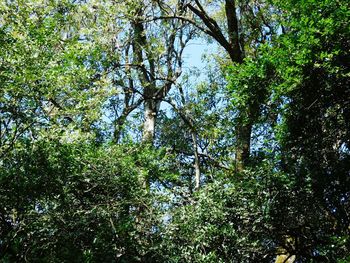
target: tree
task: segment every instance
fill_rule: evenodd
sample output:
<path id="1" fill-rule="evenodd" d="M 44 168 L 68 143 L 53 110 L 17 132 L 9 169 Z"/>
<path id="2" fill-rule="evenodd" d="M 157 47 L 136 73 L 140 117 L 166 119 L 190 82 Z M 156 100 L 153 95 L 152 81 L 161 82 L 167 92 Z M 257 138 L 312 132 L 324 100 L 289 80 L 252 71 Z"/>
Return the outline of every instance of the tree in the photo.
<path id="1" fill-rule="evenodd" d="M 0 257 L 2 262 L 24 261 L 37 262 L 193 262 L 348 262 L 350 249 L 349 216 L 350 105 L 349 100 L 349 4 L 345 1 L 242 1 L 185 1 L 27 1 L 9 1 L 0 3 L 0 68 L 0 204 Z M 194 39 L 214 41 L 217 50 L 209 55 L 202 76 L 194 69 L 186 71 L 183 56 L 184 48 Z"/>
<path id="2" fill-rule="evenodd" d="M 267 19 L 267 12 L 269 5 L 263 1 L 243 1 L 238 3 L 234 0 L 226 0 L 223 4 L 211 1 L 202 3 L 201 1 L 179 1 L 182 7 L 187 12 L 182 15 L 173 14 L 165 17 L 161 16 L 160 19 L 167 19 L 171 18 L 185 21 L 216 41 L 218 45 L 224 49 L 230 59 L 230 62 L 236 64 L 242 64 L 245 57 L 254 54 L 255 47 L 265 41 L 273 34 L 273 27 Z M 243 170 L 249 159 L 251 145 L 250 145 L 252 129 L 254 123 L 254 119 L 257 114 L 255 109 L 259 108 L 259 103 L 255 100 L 258 104 L 249 105 L 250 107 L 246 109 L 241 109 L 237 114 L 237 124 L 235 128 L 236 146 L 235 156 L 236 162 L 236 168 L 239 173 Z M 219 13 L 222 8 L 223 18 L 214 13 Z M 221 22 L 224 18 L 225 22 Z"/>
<path id="3" fill-rule="evenodd" d="M 13 1 L 2 3 L 1 8 L 3 14 L 1 29 L 1 65 L 2 69 L 0 79 L 2 85 L 0 107 L 1 115 L 0 154 L 3 158 L 13 147 L 16 141 L 22 137 L 38 138 L 43 133 L 43 129 L 50 129 L 50 135 L 64 133 L 68 136 L 79 130 L 86 134 L 91 133 L 91 127 L 101 114 L 99 110 L 105 99 L 107 93 L 106 86 L 95 78 L 99 70 L 98 65 L 94 64 L 100 54 L 98 50 L 102 47 L 98 44 L 91 46 L 82 38 L 80 28 L 73 19 L 81 13 L 81 8 L 68 2 L 52 3 L 45 8 L 47 3 L 43 1 L 32 2 L 25 4 Z"/>
<path id="4" fill-rule="evenodd" d="M 290 3 L 284 7 L 290 19 L 286 26 L 289 30 L 285 36 L 281 36 L 281 45 L 277 57 L 288 55 L 283 52 L 293 49 L 294 55 L 286 64 L 282 65 L 283 69 L 279 69 L 283 77 L 283 86 L 290 89 L 282 89 L 289 100 L 284 111 L 285 120 L 283 126 L 285 136 L 281 144 L 282 150 L 286 156 L 282 161 L 283 168 L 289 173 L 297 175 L 299 187 L 306 187 L 307 180 L 310 180 L 314 200 L 318 200 L 325 217 L 323 221 L 330 224 L 324 226 L 325 235 L 333 235 L 339 237 L 344 233 L 348 232 L 349 220 L 346 212 L 348 200 L 347 196 L 349 191 L 347 175 L 349 168 L 346 164 L 348 157 L 348 134 L 345 130 L 348 125 L 348 102 L 347 98 L 349 83 L 348 72 L 349 44 L 347 40 L 349 33 L 345 24 L 349 20 L 348 3 L 344 2 L 323 2 L 305 1 L 297 5 Z M 318 249 L 318 255 L 333 261 L 335 256 L 332 251 L 320 247 L 318 238 L 310 238 L 309 242 L 316 242 L 311 245 L 307 242 L 302 245 L 313 247 L 308 250 L 304 247 L 298 248 L 303 251 L 299 257 L 309 258 Z M 345 244 L 342 248 L 338 247 L 337 253 L 339 258 L 348 248 Z M 297 235 L 296 240 L 302 237 Z M 336 182 L 341 183 L 338 187 Z"/>
<path id="5" fill-rule="evenodd" d="M 113 95 L 109 101 L 109 108 L 114 127 L 114 141 L 119 142 L 128 116 L 135 110 L 141 110 L 141 105 L 143 114 L 142 127 L 142 140 L 146 142 L 153 143 L 155 132 L 156 121 L 161 102 L 166 98 L 169 92 L 180 76 L 182 72 L 182 53 L 187 43 L 191 38 L 191 32 L 183 22 L 179 21 L 157 21 L 153 20 L 155 14 L 168 12 L 169 7 L 163 8 L 159 8 L 151 1 L 127 1 L 123 3 L 111 3 L 118 9 L 118 13 L 114 15 L 117 21 L 120 26 L 110 32 L 116 36 L 108 43 L 110 45 L 106 51 L 107 56 L 115 58 L 105 70 L 106 74 L 112 74 L 114 84 L 118 92 Z M 114 21 L 108 21 L 113 25 Z M 123 31 L 119 30 L 123 27 Z"/>
<path id="6" fill-rule="evenodd" d="M 92 143 L 63 143 L 52 140 L 32 142 L 26 140 L 2 160 L 1 171 L 1 185 L 0 198 L 2 205 L 0 212 L 0 237 L 1 241 L 0 254 L 4 262 L 22 261 L 41 262 L 129 262 L 162 262 L 162 256 L 157 250 L 160 240 L 160 228 L 163 215 L 160 201 L 162 198 L 161 193 L 150 193 L 144 189 L 140 179 L 148 169 L 154 178 L 162 176 L 166 177 L 167 172 L 161 163 L 165 160 L 163 152 L 146 149 L 143 145 L 115 146 L 97 146 Z M 137 209 L 141 204 L 144 208 L 141 212 Z"/>
<path id="7" fill-rule="evenodd" d="M 279 170 L 286 175 L 286 194 L 281 194 L 271 211 L 276 234 L 274 238 L 282 248 L 276 252 L 282 254 L 276 258 L 276 262 L 303 260 L 316 260 L 337 261 L 326 240 L 331 237 L 342 241 L 337 251 L 340 259 L 348 249 L 347 240 L 341 233 L 348 232 L 348 223 L 340 230 L 340 222 L 349 222 L 346 213 L 348 188 L 337 187 L 335 181 L 348 186 L 346 176 L 349 168 L 342 162 L 347 160 L 348 151 L 346 128 L 348 101 L 339 98 L 345 98 L 348 91 L 348 65 L 346 61 L 348 56 L 347 29 L 343 21 L 348 21 L 349 15 L 346 2 L 331 3 L 327 2 L 304 1 L 297 4 L 290 2 L 283 5 L 276 4 L 275 8 L 284 15 L 279 22 L 283 33 L 269 45 L 260 50 L 258 58 L 240 67 L 235 67 L 230 79 L 232 89 L 237 87 L 238 95 L 235 99 L 235 105 L 247 105 L 250 97 L 247 90 L 238 88 L 241 83 L 259 88 L 261 84 L 270 87 L 262 93 L 265 102 L 260 110 L 261 127 L 266 132 L 259 135 L 271 141 L 257 153 L 257 161 L 261 158 L 269 158 L 276 161 L 275 169 Z M 321 219 L 322 225 L 315 219 L 314 215 Z M 331 198 L 334 192 L 337 200 Z M 311 205 L 308 200 L 314 200 Z"/>

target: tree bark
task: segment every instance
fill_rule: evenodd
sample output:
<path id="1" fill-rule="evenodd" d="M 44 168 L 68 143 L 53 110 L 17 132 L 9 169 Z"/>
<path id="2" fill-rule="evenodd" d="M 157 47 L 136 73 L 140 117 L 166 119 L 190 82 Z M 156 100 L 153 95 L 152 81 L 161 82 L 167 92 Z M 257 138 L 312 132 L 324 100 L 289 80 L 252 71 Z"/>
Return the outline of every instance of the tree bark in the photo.
<path id="1" fill-rule="evenodd" d="M 242 123 L 238 123 L 236 129 L 236 155 L 235 153 L 236 171 L 238 172 L 242 172 L 246 166 L 248 162 L 250 154 L 250 144 L 252 129 L 252 121 L 249 113 L 252 110 L 248 108 L 247 110 L 239 112 L 239 116 L 246 116 L 246 119 L 240 118 Z M 244 53 L 240 44 L 240 37 L 238 24 L 238 20 L 236 10 L 236 5 L 235 0 L 225 0 L 225 10 L 227 22 L 228 34 L 228 40 L 232 49 L 227 50 L 232 61 L 232 62 L 241 64 L 243 61 Z"/>
<path id="2" fill-rule="evenodd" d="M 250 153 L 250 144 L 252 129 L 252 124 L 249 120 L 249 123 L 242 123 L 237 125 L 236 130 L 236 154 L 235 158 L 236 166 L 236 171 L 238 172 L 242 172 L 246 166 L 248 162 Z"/>
<path id="3" fill-rule="evenodd" d="M 142 141 L 148 143 L 153 143 L 155 135 L 155 130 L 157 114 L 159 109 L 160 103 L 154 99 L 146 99 L 144 103 L 144 119 L 143 128 Z"/>
<path id="4" fill-rule="evenodd" d="M 194 157 L 195 157 L 194 161 L 195 175 L 195 188 L 197 191 L 200 187 L 200 180 L 201 176 L 200 165 L 200 161 L 198 151 L 198 147 L 197 138 L 195 133 L 192 129 L 191 132 L 191 133 L 193 144 Z"/>
<path id="5" fill-rule="evenodd" d="M 275 263 L 294 263 L 296 259 L 296 255 L 290 254 L 286 248 L 282 247 L 278 247 L 277 250 L 277 255 L 275 261 Z M 296 240 L 294 237 L 287 235 L 285 237 L 285 247 L 289 248 L 291 250 L 295 250 Z"/>
<path id="6" fill-rule="evenodd" d="M 240 38 L 238 25 L 238 21 L 237 17 L 236 10 L 235 0 L 225 0 L 225 10 L 227 22 L 228 33 L 229 43 L 231 47 L 227 52 L 228 52 L 232 61 L 238 63 L 242 63 L 243 61 L 243 52 L 241 47 L 240 46 Z"/>
<path id="7" fill-rule="evenodd" d="M 276 263 L 294 263 L 296 258 L 295 255 L 289 255 L 289 253 L 285 253 L 287 254 L 277 255 L 275 262 Z"/>

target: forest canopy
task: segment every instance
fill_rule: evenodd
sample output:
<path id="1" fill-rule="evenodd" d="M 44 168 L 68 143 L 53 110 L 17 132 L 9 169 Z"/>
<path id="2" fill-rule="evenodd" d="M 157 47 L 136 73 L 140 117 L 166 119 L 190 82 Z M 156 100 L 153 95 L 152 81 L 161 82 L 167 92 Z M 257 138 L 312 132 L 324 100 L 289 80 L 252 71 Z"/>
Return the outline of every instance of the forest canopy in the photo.
<path id="1" fill-rule="evenodd" d="M 346 0 L 102 0 L 30 0 L 26 1 L 0 0 L 0 262 L 167 262 L 171 263 L 262 262 L 350 262 L 350 2 Z M 206 48 L 199 67 L 194 66 L 194 55 L 202 52 L 194 46 L 198 43 Z"/>

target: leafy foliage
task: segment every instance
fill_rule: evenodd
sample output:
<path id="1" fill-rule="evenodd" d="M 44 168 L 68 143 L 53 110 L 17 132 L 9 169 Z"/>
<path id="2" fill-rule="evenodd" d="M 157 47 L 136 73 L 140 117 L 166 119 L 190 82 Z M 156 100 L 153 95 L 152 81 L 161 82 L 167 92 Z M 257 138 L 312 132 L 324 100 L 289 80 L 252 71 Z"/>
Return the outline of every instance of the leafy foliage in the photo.
<path id="1" fill-rule="evenodd" d="M 139 146 L 119 147 L 99 147 L 81 144 L 63 144 L 52 141 L 40 141 L 33 144 L 25 144 L 3 160 L 1 172 L 1 203 L 5 204 L 1 209 L 1 219 L 2 253 L 7 261 L 29 260 L 35 262 L 92 262 L 98 261 L 111 262 L 136 262 L 140 260 L 144 262 L 155 262 L 156 248 L 159 237 L 158 227 L 162 216 L 159 204 L 155 203 L 157 194 L 147 193 L 142 186 L 141 174 L 149 170 L 154 156 L 151 151 L 143 152 Z"/>
<path id="2" fill-rule="evenodd" d="M 0 3 L 0 188 L 0 262 L 271 262 L 284 256 L 295 262 L 348 262 L 350 250 L 350 79 L 349 4 L 347 0 L 223 1 L 40 1 L 4 1 Z M 203 39 L 203 34 L 221 47 L 206 57 L 209 64 L 203 77 L 194 70 L 185 71 L 183 53 L 191 38 Z M 236 162 L 243 130 L 247 155 L 244 166 Z M 147 119 L 152 119 L 154 128 L 148 140 L 143 140 Z M 237 24 L 231 20 L 228 14 L 236 14 Z M 235 10 L 227 9 L 233 2 Z"/>

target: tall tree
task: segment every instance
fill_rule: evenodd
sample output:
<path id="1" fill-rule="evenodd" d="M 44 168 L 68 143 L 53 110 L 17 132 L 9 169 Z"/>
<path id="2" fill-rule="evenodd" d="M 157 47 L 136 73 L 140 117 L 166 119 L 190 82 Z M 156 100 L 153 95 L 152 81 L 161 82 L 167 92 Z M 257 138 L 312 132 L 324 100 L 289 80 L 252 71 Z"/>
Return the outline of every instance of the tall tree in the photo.
<path id="1" fill-rule="evenodd" d="M 176 19 L 185 21 L 193 26 L 197 29 L 216 41 L 217 44 L 225 50 L 231 63 L 238 64 L 242 64 L 246 55 L 253 55 L 256 48 L 259 44 L 267 40 L 272 33 L 272 27 L 266 15 L 268 8 L 268 4 L 263 1 L 245 1 L 225 0 L 223 4 L 219 1 L 204 1 L 195 0 L 191 1 L 178 1 L 185 11 L 182 15 L 174 13 L 167 16 L 159 17 L 161 19 Z M 248 162 L 250 154 L 252 128 L 255 121 L 259 102 L 253 99 L 257 103 L 250 103 L 246 109 L 240 109 L 236 116 L 237 124 L 235 128 L 236 146 L 235 155 L 237 172 L 241 172 Z M 223 14 L 223 16 L 218 15 L 218 13 Z"/>
<path id="2" fill-rule="evenodd" d="M 164 4 L 161 9 L 151 1 L 126 1 L 125 3 L 117 4 L 120 8 L 121 12 L 117 18 L 124 28 L 123 32 L 116 33 L 116 40 L 119 48 L 114 51 L 121 54 L 116 62 L 111 65 L 112 69 L 115 73 L 115 85 L 123 92 L 119 95 L 124 106 L 120 107 L 118 100 L 111 101 L 111 107 L 117 110 L 118 115 L 115 119 L 115 126 L 114 139 L 118 141 L 122 132 L 121 128 L 130 113 L 134 110 L 139 109 L 143 105 L 142 141 L 146 142 L 153 143 L 157 117 L 161 103 L 167 96 L 181 74 L 183 61 L 182 55 L 185 47 L 192 36 L 191 30 L 181 21 L 155 21 L 154 17 L 159 14 L 169 12 L 170 8 Z"/>
<path id="3" fill-rule="evenodd" d="M 286 64 L 279 64 L 279 69 L 284 81 L 283 85 L 290 88 L 282 89 L 289 102 L 285 104 L 284 119 L 285 138 L 281 143 L 282 150 L 286 153 L 283 162 L 283 168 L 289 173 L 298 176 L 298 188 L 306 188 L 308 177 L 310 181 L 315 202 L 319 203 L 324 217 L 324 221 L 334 228 L 324 225 L 323 234 L 330 233 L 338 237 L 345 233 L 349 233 L 349 215 L 345 210 L 347 209 L 349 188 L 348 177 L 349 168 L 347 164 L 349 156 L 349 136 L 347 129 L 349 122 L 348 116 L 349 106 L 349 79 L 348 75 L 349 69 L 349 31 L 347 25 L 350 17 L 348 1 L 331 2 L 327 1 L 316 2 L 312 1 L 304 1 L 297 4 L 290 2 L 283 6 L 286 17 L 285 23 L 288 30 L 285 35 L 281 37 L 282 42 L 276 57 L 281 61 L 282 57 Z M 300 231 L 296 231 L 294 238 L 296 254 L 298 258 L 311 258 L 320 242 L 317 237 L 309 239 L 311 244 L 304 240 L 302 236 L 305 230 L 302 226 Z M 319 256 L 331 261 L 334 255 L 331 249 L 328 253 Z M 344 247 L 339 249 L 338 255 L 342 255 Z M 289 50 L 293 50 L 294 56 L 289 55 Z M 313 249 L 306 249 L 307 244 Z M 289 254 L 293 254 L 289 247 Z M 335 181 L 342 182 L 338 185 Z M 290 57 L 286 61 L 285 57 Z"/>

